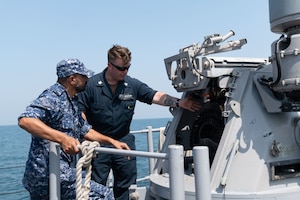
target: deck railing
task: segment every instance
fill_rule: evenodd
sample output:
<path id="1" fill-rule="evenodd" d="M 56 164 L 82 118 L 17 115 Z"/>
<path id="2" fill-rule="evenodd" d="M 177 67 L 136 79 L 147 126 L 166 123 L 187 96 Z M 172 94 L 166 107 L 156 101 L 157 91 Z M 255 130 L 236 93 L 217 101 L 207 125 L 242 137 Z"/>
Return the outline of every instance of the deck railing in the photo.
<path id="1" fill-rule="evenodd" d="M 152 131 L 162 131 L 162 129 L 154 129 L 150 126 L 148 126 L 147 129 L 133 132 L 132 133 L 138 132 L 141 133 L 148 133 L 148 152 L 143 151 L 129 150 L 131 151 L 100 147 L 96 147 L 95 150 L 96 152 L 113 154 L 128 156 L 133 156 L 148 157 L 149 159 L 164 159 L 168 160 L 169 164 L 169 175 L 170 195 L 170 199 L 175 200 L 185 200 L 184 179 L 184 165 L 183 146 L 179 145 L 169 145 L 169 149 L 168 153 L 159 153 L 153 152 L 153 148 Z M 196 200 L 211 200 L 210 185 L 210 178 L 209 165 L 208 148 L 203 146 L 199 147 L 193 147 L 194 163 L 195 185 L 196 190 L 195 193 Z M 50 150 L 50 182 L 49 186 L 50 192 L 50 200 L 60 200 L 59 159 L 59 145 L 56 143 L 52 143 Z M 154 160 L 149 165 L 149 174 L 153 173 Z"/>

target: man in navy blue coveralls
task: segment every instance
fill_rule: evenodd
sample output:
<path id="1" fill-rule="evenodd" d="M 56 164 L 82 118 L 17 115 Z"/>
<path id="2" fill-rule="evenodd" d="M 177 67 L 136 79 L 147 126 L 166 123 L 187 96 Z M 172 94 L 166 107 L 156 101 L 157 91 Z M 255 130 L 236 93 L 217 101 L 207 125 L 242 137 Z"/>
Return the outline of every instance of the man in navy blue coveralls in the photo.
<path id="1" fill-rule="evenodd" d="M 162 92 L 154 90 L 144 83 L 127 75 L 131 62 L 131 53 L 128 48 L 117 45 L 114 45 L 108 52 L 108 63 L 104 71 L 90 78 L 85 91 L 79 94 L 79 107 L 83 110 L 83 115 L 92 126 L 96 130 L 117 140 L 127 143 L 131 150 L 135 150 L 135 135 L 129 134 L 130 126 L 134 112 L 136 100 L 149 104 L 154 103 L 160 105 L 174 107 L 180 107 L 194 112 L 200 108 L 200 103 L 194 100 L 190 97 L 180 100 L 178 98 L 172 97 Z M 117 200 L 129 200 L 129 185 L 136 183 L 137 170 L 136 169 L 136 157 L 127 158 L 121 155 L 99 154 L 93 161 L 93 168 L 92 179 L 104 185 L 105 185 L 111 168 L 114 176 L 114 195 Z M 108 144 L 106 147 L 110 147 Z"/>

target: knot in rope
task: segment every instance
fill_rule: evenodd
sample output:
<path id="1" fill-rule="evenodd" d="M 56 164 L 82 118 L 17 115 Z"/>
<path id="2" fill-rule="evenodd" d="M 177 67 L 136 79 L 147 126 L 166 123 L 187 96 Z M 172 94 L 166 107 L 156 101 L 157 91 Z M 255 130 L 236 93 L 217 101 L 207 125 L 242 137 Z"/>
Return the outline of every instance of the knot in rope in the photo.
<path id="1" fill-rule="evenodd" d="M 95 148 L 100 146 L 99 142 L 84 141 L 81 145 L 81 150 L 82 156 L 78 161 L 76 167 L 76 200 L 85 200 L 89 198 L 90 187 L 90 183 L 92 171 L 92 167 L 91 163 L 94 153 Z M 82 183 L 82 169 L 85 168 L 86 172 L 84 183 Z"/>

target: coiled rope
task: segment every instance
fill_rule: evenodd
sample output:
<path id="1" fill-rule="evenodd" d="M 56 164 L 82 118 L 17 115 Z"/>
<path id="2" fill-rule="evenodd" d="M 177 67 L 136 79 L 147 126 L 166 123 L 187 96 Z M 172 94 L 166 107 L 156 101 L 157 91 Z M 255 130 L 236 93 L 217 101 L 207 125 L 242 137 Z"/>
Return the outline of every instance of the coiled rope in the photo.
<path id="1" fill-rule="evenodd" d="M 78 161 L 76 167 L 76 200 L 87 200 L 89 197 L 90 187 L 90 183 L 92 171 L 92 167 L 91 162 L 94 154 L 94 150 L 95 148 L 100 146 L 101 145 L 97 142 L 85 141 L 81 144 L 81 148 L 82 156 Z M 82 169 L 85 168 L 86 172 L 84 183 L 82 183 Z"/>

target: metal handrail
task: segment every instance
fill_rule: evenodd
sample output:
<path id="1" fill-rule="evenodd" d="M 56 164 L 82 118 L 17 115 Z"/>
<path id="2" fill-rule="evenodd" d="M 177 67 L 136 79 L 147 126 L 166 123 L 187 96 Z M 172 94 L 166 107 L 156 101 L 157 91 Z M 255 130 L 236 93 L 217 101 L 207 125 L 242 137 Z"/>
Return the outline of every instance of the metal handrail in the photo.
<path id="1" fill-rule="evenodd" d="M 184 200 L 184 186 L 183 153 L 183 146 L 179 145 L 169 145 L 169 153 L 161 153 L 147 152 L 132 150 L 122 150 L 103 147 L 99 147 L 95 148 L 96 153 L 97 152 L 122 155 L 129 156 L 139 156 L 153 158 L 168 159 L 170 162 L 170 180 L 169 180 L 171 188 L 170 195 L 171 200 Z M 55 163 L 56 162 L 52 163 L 52 160 L 49 161 L 50 165 L 53 166 L 49 168 L 50 177 L 49 183 L 50 189 L 49 187 L 50 193 L 50 200 L 60 200 L 60 190 L 56 187 L 60 185 L 59 180 L 59 172 L 57 174 L 57 169 L 59 170 L 59 164 Z M 51 149 L 54 151 L 57 151 L 56 147 Z M 54 155 L 58 152 L 53 152 L 50 154 Z M 179 184 L 182 186 L 174 187 Z"/>
<path id="2" fill-rule="evenodd" d="M 169 161 L 169 171 L 170 199 L 175 200 L 185 200 L 184 177 L 184 166 L 183 145 L 169 145 L 168 148 L 169 149 L 168 153 L 160 153 L 150 152 L 131 150 L 122 150 L 110 148 L 100 147 L 96 147 L 95 151 L 103 153 L 115 154 L 127 156 L 139 156 L 144 157 L 161 159 L 165 159 Z M 198 155 L 195 161 L 195 175 L 196 195 L 196 199 L 207 200 L 211 200 L 210 185 L 209 168 L 208 147 L 194 147 L 193 151 L 195 155 Z M 52 165 L 49 172 L 50 176 L 49 184 L 50 196 L 50 200 L 60 200 L 60 191 L 56 188 L 60 185 L 59 178 L 59 162 L 52 162 L 54 156 L 49 157 L 49 164 Z M 56 145 L 58 144 L 54 144 L 50 150 L 50 155 L 56 155 L 56 160 L 59 159 L 59 150 Z M 147 133 L 151 135 L 153 130 L 149 125 Z M 153 141 L 148 142 L 148 146 L 151 144 L 153 148 Z M 201 181 L 199 177 L 203 178 Z"/>
<path id="3" fill-rule="evenodd" d="M 59 166 L 59 149 L 60 145 L 58 143 L 50 142 L 49 171 L 49 184 L 50 200 L 59 200 L 60 198 L 60 185 L 59 168 L 56 167 Z M 141 156 L 148 157 L 149 159 L 149 174 L 151 174 L 154 168 L 154 158 L 156 158 L 155 154 L 150 155 L 154 152 L 153 147 L 153 132 L 158 132 L 163 133 L 165 127 L 157 128 L 152 129 L 152 126 L 147 126 L 147 129 L 138 130 L 132 131 L 129 132 L 133 134 L 143 133 L 147 133 L 148 149 L 149 156 L 148 154 L 148 156 L 143 153 L 143 151 L 134 151 L 137 155 L 134 156 Z M 108 148 L 106 153 L 111 153 L 118 149 L 114 149 Z M 123 154 L 125 150 L 121 150 L 121 152 L 115 152 L 116 154 L 121 153 L 119 154 Z M 101 147 L 101 151 L 106 151 L 104 147 Z M 112 152 L 109 151 L 111 150 Z M 131 152 L 133 151 L 132 149 Z M 143 180 L 145 179 L 140 179 Z"/>

